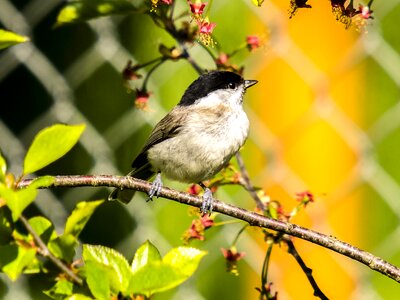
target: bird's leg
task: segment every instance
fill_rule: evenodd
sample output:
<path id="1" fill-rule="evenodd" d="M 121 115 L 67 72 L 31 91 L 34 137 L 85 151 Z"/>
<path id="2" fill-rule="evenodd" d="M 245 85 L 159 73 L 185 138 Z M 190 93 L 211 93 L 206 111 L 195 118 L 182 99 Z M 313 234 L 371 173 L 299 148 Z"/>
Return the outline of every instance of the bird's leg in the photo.
<path id="1" fill-rule="evenodd" d="M 161 177 L 161 173 L 157 173 L 157 174 L 153 182 L 152 183 L 151 188 L 148 193 L 149 197 L 147 201 L 148 201 L 152 200 L 153 196 L 154 196 L 158 197 L 161 190 L 163 186 L 163 185 Z"/>
<path id="2" fill-rule="evenodd" d="M 203 200 L 202 205 L 200 209 L 202 214 L 204 215 L 208 213 L 210 214 L 212 213 L 213 205 L 214 200 L 213 197 L 211 190 L 202 183 L 199 183 L 200 186 L 204 189 Z"/>

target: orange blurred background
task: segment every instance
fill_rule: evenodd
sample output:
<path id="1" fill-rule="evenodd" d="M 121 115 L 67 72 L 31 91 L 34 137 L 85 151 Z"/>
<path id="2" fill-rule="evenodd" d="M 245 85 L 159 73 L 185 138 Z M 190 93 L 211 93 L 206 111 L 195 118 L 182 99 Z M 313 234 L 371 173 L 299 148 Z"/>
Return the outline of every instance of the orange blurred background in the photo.
<path id="1" fill-rule="evenodd" d="M 270 197 L 281 202 L 288 212 L 296 205 L 294 199 L 297 192 L 308 190 L 315 194 L 317 200 L 294 218 L 292 222 L 329 234 L 356 245 L 360 244 L 360 223 L 359 214 L 361 197 L 360 193 L 347 193 L 340 190 L 357 169 L 359 151 L 356 139 L 352 140 L 352 132 L 343 133 L 347 130 L 342 120 L 360 125 L 364 95 L 364 78 L 365 66 L 361 64 L 354 65 L 351 61 L 355 45 L 359 40 L 359 34 L 354 29 L 344 30 L 344 25 L 336 21 L 331 11 L 330 2 L 312 2 L 312 9 L 300 9 L 292 19 L 282 17 L 279 22 L 270 22 L 277 27 L 269 28 L 269 39 L 263 56 L 259 55 L 257 67 L 252 66 L 252 76 L 261 81 L 256 89 L 251 91 L 251 109 L 261 123 L 252 123 L 253 139 L 262 139 L 262 133 L 267 127 L 269 135 L 265 135 L 266 140 L 257 142 L 275 151 L 265 163 L 274 165 L 255 180 L 264 187 Z M 354 292 L 357 286 L 358 274 L 357 264 L 330 251 L 303 241 L 296 239 L 295 244 L 299 252 L 313 272 L 318 284 L 330 299 L 348 299 Z M 273 283 L 273 291 L 278 291 L 278 299 L 315 299 L 311 286 L 295 261 L 284 247 L 273 249 L 271 274 L 269 278 Z M 262 8 L 260 14 L 287 14 L 287 3 L 282 1 L 274 1 Z M 265 23 L 259 23 L 260 19 L 253 19 L 255 32 L 265 32 Z M 263 165 L 265 161 L 254 161 L 253 154 L 249 154 L 250 165 Z M 254 281 L 249 281 L 249 289 L 254 286 Z"/>

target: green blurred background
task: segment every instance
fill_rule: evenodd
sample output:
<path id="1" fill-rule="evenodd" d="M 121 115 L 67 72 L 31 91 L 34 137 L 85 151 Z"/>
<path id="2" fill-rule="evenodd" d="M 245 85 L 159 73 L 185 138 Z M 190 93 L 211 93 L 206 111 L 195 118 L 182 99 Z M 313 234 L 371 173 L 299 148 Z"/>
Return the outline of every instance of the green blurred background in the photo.
<path id="1" fill-rule="evenodd" d="M 255 7 L 250 0 L 220 0 L 213 3 L 210 19 L 218 24 L 214 32 L 219 45 L 227 52 L 234 50 L 249 34 L 260 34 L 265 38 L 266 46 L 253 53 L 240 55 L 232 61 L 245 67 L 244 77 L 261 81 L 247 95 L 245 108 L 251 120 L 251 134 L 242 153 L 255 185 L 263 187 L 271 198 L 281 201 L 288 212 L 295 204 L 295 193 L 310 189 L 318 200 L 292 221 L 298 224 L 332 235 L 373 253 L 400 266 L 400 164 L 399 160 L 400 118 L 399 90 L 400 80 L 400 38 L 397 19 L 400 15 L 400 1 L 390 0 L 374 3 L 375 18 L 365 33 L 344 29 L 344 25 L 336 22 L 328 2 L 312 1 L 313 8 L 299 11 L 293 19 L 288 18 L 289 1 L 265 1 L 262 8 Z M 129 59 L 135 62 L 145 62 L 157 56 L 160 42 L 173 47 L 174 41 L 154 25 L 149 17 L 141 14 L 103 18 L 80 24 L 53 28 L 58 12 L 64 3 L 48 0 L 0 0 L 0 26 L 30 37 L 32 41 L 0 52 L 0 147 L 7 158 L 12 172 L 20 174 L 24 154 L 36 133 L 44 127 L 59 122 L 71 124 L 85 123 L 87 128 L 79 144 L 63 158 L 37 174 L 124 174 L 153 126 L 179 99 L 185 89 L 198 75 L 186 61 L 166 63 L 154 73 L 149 82 L 151 111 L 145 112 L 134 109 L 134 95 L 127 93 L 122 81 L 121 72 Z M 191 223 L 187 207 L 160 199 L 148 204 L 139 196 L 126 207 L 114 202 L 100 207 L 82 234 L 82 242 L 114 247 L 130 259 L 138 246 L 149 238 L 164 254 L 172 247 L 182 245 L 181 236 Z M 265 246 L 260 235 L 251 229 L 239 239 L 238 248 L 247 254 L 239 265 L 240 277 L 235 277 L 225 272 L 225 263 L 219 248 L 229 246 L 241 226 L 237 224 L 210 229 L 205 242 L 194 242 L 193 245 L 209 251 L 195 275 L 177 289 L 157 295 L 154 299 L 256 299 Z M 399 299 L 400 286 L 391 280 L 339 255 L 306 242 L 295 240 L 300 252 L 324 292 L 332 299 Z M 78 188 L 42 191 L 36 205 L 30 208 L 30 214 L 43 213 L 54 221 L 60 232 L 67 216 L 78 201 L 105 198 L 109 190 L 102 188 Z M 281 299 L 313 299 L 311 288 L 296 263 L 281 247 L 273 250 L 270 278 Z M 25 276 L 13 284 L 4 276 L 0 276 L 0 299 L 47 299 L 40 291 L 53 284 L 37 276 Z M 219 189 L 217 197 L 248 209 L 253 209 L 254 205 L 246 192 L 236 186 Z M 189 51 L 204 68 L 214 67 L 202 48 L 194 46 Z M 185 191 L 187 186 L 167 181 L 168 185 Z"/>

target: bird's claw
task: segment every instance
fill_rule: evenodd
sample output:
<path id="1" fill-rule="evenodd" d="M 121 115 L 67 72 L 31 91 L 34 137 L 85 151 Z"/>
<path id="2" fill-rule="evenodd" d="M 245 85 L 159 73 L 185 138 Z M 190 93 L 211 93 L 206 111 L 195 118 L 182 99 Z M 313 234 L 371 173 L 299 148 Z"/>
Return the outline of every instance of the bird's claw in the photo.
<path id="1" fill-rule="evenodd" d="M 148 193 L 149 197 L 147 201 L 151 201 L 154 196 L 158 197 L 160 193 L 163 186 L 162 179 L 161 180 L 161 175 L 159 172 L 156 176 L 156 177 L 152 183 L 152 185 Z"/>
<path id="2" fill-rule="evenodd" d="M 201 207 L 201 211 L 202 215 L 208 214 L 211 215 L 213 207 L 213 203 L 214 201 L 212 193 L 210 189 L 209 188 L 205 188 L 204 190 L 202 206 Z"/>

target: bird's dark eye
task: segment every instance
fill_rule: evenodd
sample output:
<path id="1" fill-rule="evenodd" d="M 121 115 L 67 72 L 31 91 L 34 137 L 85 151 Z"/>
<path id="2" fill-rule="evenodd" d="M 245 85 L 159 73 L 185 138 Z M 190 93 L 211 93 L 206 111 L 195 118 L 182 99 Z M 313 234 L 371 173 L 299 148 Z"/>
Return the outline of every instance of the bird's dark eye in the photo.
<path id="1" fill-rule="evenodd" d="M 228 88 L 233 89 L 237 88 L 236 87 L 236 84 L 232 82 L 230 83 L 228 83 Z"/>

